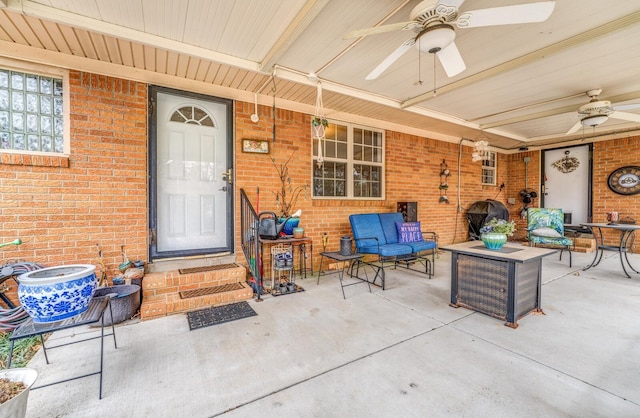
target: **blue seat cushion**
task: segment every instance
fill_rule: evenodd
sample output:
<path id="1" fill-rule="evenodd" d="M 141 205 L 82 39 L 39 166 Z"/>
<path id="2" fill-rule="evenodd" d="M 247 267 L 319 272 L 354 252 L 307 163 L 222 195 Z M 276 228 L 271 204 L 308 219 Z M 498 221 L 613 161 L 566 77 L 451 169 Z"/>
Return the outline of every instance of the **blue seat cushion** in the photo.
<path id="1" fill-rule="evenodd" d="M 385 235 L 386 243 L 390 244 L 394 244 L 398 243 L 398 235 L 396 226 L 396 222 L 404 223 L 404 221 L 401 213 L 397 212 L 390 213 L 382 213 L 378 214 L 380 223 L 381 223 L 384 234 Z"/>
<path id="2" fill-rule="evenodd" d="M 415 254 L 423 251 L 432 250 L 436 248 L 436 242 L 434 241 L 422 241 L 418 242 L 403 243 L 402 245 L 410 246 Z"/>
<path id="3" fill-rule="evenodd" d="M 378 214 L 354 214 L 349 216 L 351 227 L 354 235 L 355 243 L 361 253 L 363 247 L 374 247 L 377 249 L 378 244 L 383 245 L 387 243 L 385 235 Z M 370 238 L 372 239 L 363 239 L 365 238 Z M 377 238 L 377 241 L 373 238 Z"/>
<path id="4" fill-rule="evenodd" d="M 412 248 L 408 245 L 402 244 L 386 244 L 379 247 L 377 246 L 366 246 L 358 248 L 359 252 L 365 254 L 378 254 L 384 257 L 389 257 L 412 254 L 414 252 Z"/>
<path id="5" fill-rule="evenodd" d="M 531 235 L 529 238 L 530 242 L 537 244 L 558 245 L 570 247 L 573 243 L 572 239 L 566 237 L 554 238 L 546 237 Z"/>

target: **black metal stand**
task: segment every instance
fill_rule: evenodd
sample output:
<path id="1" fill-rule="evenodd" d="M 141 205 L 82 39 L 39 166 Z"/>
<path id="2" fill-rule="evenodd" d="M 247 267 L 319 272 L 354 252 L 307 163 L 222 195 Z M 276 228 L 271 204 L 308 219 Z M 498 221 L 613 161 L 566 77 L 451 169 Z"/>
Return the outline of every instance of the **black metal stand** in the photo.
<path id="1" fill-rule="evenodd" d="M 88 309 L 83 313 L 74 317 L 65 320 L 48 323 L 36 323 L 30 318 L 17 328 L 10 337 L 10 349 L 7 368 L 11 368 L 12 355 L 15 341 L 20 339 L 38 335 L 41 339 L 42 347 L 46 363 L 49 364 L 47 349 L 43 338 L 43 334 L 49 333 L 61 330 L 94 323 L 101 321 L 101 335 L 98 337 L 92 337 L 81 340 L 49 347 L 48 349 L 56 348 L 81 342 L 100 338 L 101 342 L 100 359 L 100 367 L 99 371 L 31 388 L 33 390 L 98 374 L 100 375 L 99 384 L 99 399 L 102 399 L 102 382 L 104 347 L 104 314 L 108 306 L 112 319 L 113 315 L 109 296 L 105 298 L 95 298 L 90 301 Z M 117 346 L 114 323 L 111 324 L 112 331 L 109 335 L 113 335 L 114 342 L 114 346 L 117 350 Z"/>
<path id="2" fill-rule="evenodd" d="M 349 268 L 350 272 L 355 262 L 356 263 L 362 263 L 363 254 L 342 255 L 340 252 L 321 252 L 320 266 L 318 272 L 317 284 L 319 284 L 319 280 L 322 275 L 326 275 L 329 273 L 324 273 L 322 269 L 323 261 L 325 257 L 339 262 L 343 262 L 342 268 L 338 270 L 338 276 L 340 283 L 343 296 L 343 299 L 346 299 L 344 287 L 360 284 L 360 282 L 357 282 L 345 284 L 343 280 L 345 271 Z M 363 269 L 365 273 L 365 280 L 357 275 L 350 274 L 350 277 L 366 282 L 369 288 L 369 292 L 371 292 L 370 281 L 368 280 L 368 276 L 365 270 Z M 379 272 L 379 267 L 375 266 L 373 267 L 378 269 L 376 276 Z M 348 262 L 348 266 L 345 262 Z"/>

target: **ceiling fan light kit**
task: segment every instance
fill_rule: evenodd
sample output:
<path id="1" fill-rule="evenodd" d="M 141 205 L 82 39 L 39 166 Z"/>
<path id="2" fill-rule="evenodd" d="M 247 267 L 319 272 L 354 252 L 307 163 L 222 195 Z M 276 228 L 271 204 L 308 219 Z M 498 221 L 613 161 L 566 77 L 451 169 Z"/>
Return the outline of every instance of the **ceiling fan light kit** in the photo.
<path id="1" fill-rule="evenodd" d="M 588 116 L 580 120 L 583 127 L 594 127 L 599 125 L 607 121 L 609 116 L 605 115 L 594 115 L 592 116 Z"/>
<path id="2" fill-rule="evenodd" d="M 442 50 L 451 44 L 455 38 L 455 32 L 452 26 L 447 24 L 437 24 L 426 28 L 421 32 L 420 32 L 416 38 L 416 45 L 421 53 L 436 53 Z"/>

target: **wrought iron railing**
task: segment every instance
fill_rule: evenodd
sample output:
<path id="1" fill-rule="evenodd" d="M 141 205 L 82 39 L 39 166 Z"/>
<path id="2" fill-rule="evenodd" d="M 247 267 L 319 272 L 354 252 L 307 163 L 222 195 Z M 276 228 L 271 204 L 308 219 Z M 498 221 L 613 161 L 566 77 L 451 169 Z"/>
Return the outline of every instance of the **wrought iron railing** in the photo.
<path id="1" fill-rule="evenodd" d="M 260 246 L 258 236 L 259 217 L 244 190 L 240 188 L 241 202 L 241 245 L 242 249 L 251 271 L 252 279 L 252 286 L 257 295 L 259 300 L 263 291 L 262 282 L 262 255 L 260 252 Z"/>

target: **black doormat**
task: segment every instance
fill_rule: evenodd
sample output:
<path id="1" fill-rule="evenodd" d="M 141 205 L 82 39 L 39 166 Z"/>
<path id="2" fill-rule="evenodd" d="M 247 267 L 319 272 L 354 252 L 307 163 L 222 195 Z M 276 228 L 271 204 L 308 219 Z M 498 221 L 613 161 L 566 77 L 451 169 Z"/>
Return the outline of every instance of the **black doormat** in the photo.
<path id="1" fill-rule="evenodd" d="M 238 303 L 215 307 L 211 307 L 187 313 L 190 331 L 191 330 L 219 324 L 257 315 L 257 313 L 250 307 L 248 303 L 243 301 Z"/>

